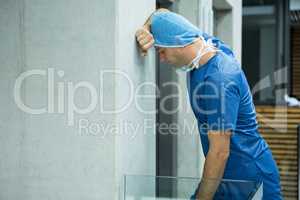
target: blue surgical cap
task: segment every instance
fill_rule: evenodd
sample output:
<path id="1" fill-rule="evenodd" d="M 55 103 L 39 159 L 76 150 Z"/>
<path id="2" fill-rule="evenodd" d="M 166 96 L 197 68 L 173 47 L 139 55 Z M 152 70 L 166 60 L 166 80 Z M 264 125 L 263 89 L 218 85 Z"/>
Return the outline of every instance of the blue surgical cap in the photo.
<path id="1" fill-rule="evenodd" d="M 153 35 L 155 41 L 154 46 L 163 47 L 183 47 L 188 45 L 194 42 L 198 37 L 202 36 L 202 32 L 195 26 L 182 16 L 177 14 L 173 12 L 160 12 L 158 11 L 153 14 L 151 18 L 151 31 Z"/>
<path id="2" fill-rule="evenodd" d="M 153 46 L 162 47 L 183 47 L 188 45 L 194 42 L 197 38 L 202 37 L 205 41 L 211 40 L 212 44 L 217 48 L 222 51 L 226 54 L 232 57 L 236 57 L 231 49 L 231 48 L 218 38 L 210 35 L 202 31 L 182 16 L 177 14 L 173 12 L 163 12 L 157 11 L 152 15 L 151 20 L 151 31 L 155 41 Z"/>

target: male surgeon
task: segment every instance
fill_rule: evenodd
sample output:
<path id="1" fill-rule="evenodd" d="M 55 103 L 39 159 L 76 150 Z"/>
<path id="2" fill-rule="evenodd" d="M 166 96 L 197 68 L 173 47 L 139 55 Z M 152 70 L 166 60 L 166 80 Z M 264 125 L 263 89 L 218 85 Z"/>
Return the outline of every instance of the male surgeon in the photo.
<path id="1" fill-rule="evenodd" d="M 191 199 L 209 200 L 214 199 L 244 199 L 238 196 L 238 190 L 235 197 L 225 191 L 219 192 L 218 188 L 221 180 L 226 179 L 263 182 L 263 200 L 275 200 L 282 199 L 281 193 L 279 172 L 268 145 L 259 133 L 255 109 L 249 87 L 245 76 L 231 49 L 220 40 L 203 32 L 182 16 L 164 9 L 153 13 L 142 27 L 135 32 L 139 47 L 145 56 L 149 48 L 153 46 L 158 50 L 160 61 L 169 63 L 177 70 L 187 72 L 187 86 L 189 94 L 190 103 L 198 123 L 198 127 L 205 159 L 203 174 L 199 185 Z"/>

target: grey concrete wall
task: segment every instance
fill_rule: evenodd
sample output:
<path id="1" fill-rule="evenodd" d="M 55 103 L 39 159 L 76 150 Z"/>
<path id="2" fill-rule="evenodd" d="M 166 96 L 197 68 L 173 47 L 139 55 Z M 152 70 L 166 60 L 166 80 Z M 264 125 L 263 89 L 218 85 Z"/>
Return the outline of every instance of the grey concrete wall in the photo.
<path id="1" fill-rule="evenodd" d="M 82 80 L 88 81 L 97 88 L 99 80 L 98 71 L 105 66 L 114 66 L 114 56 L 115 38 L 114 34 L 115 8 L 114 3 L 109 1 L 105 2 L 91 1 L 87 4 L 81 1 L 17 1 L 7 1 L 1 0 L 1 41 L 7 45 L 1 45 L 1 81 L 8 83 L 6 87 L 2 87 L 1 94 L 1 107 L 7 114 L 1 112 L 1 122 L 5 125 L 1 126 L 1 170 L 1 199 L 112 199 L 114 195 L 114 166 L 114 138 L 109 136 L 104 139 L 96 137 L 81 136 L 77 127 L 78 122 L 76 118 L 73 126 L 67 126 L 67 113 L 57 114 L 57 101 L 55 100 L 53 113 L 47 107 L 48 102 L 47 97 L 47 76 L 33 75 L 22 84 L 22 98 L 25 104 L 34 108 L 46 107 L 46 113 L 36 115 L 25 113 L 19 109 L 14 101 L 13 94 L 14 84 L 17 77 L 22 72 L 38 68 L 47 74 L 47 68 L 55 68 L 55 86 L 58 81 L 76 83 Z M 86 91 L 79 91 L 76 103 L 85 107 L 89 100 Z M 86 116 L 91 120 L 112 120 L 110 116 L 99 115 L 95 110 Z M 63 70 L 65 74 L 64 78 L 59 78 L 56 73 L 59 70 Z M 57 90 L 55 90 L 55 99 L 57 95 Z M 8 61 L 3 64 L 3 60 Z M 109 91 L 113 91 L 110 87 Z"/>
<path id="2" fill-rule="evenodd" d="M 222 40 L 231 47 L 234 52 L 236 56 L 237 60 L 241 62 L 241 58 L 242 30 L 242 1 L 240 0 L 214 0 L 213 2 L 215 10 L 214 17 L 215 21 L 214 22 L 214 34 Z"/>
<path id="3" fill-rule="evenodd" d="M 197 10 L 198 18 L 197 23 L 200 28 L 205 32 L 211 35 L 213 34 L 213 14 L 214 16 L 213 9 L 213 0 L 198 0 L 198 12 Z"/>
<path id="4" fill-rule="evenodd" d="M 15 105 L 13 99 L 13 95 L 14 81 L 18 73 L 20 73 L 22 69 L 18 60 L 19 52 L 18 47 L 20 39 L 18 33 L 19 30 L 18 23 L 19 18 L 17 13 L 18 7 L 15 1 L 1 1 L 0 12 L 0 34 L 1 40 L 0 51 L 1 69 L 0 76 L 0 89 L 1 93 L 0 100 L 0 108 L 1 112 L 0 119 L 0 161 L 0 186 L 1 190 L 0 195 L 0 199 L 21 199 L 22 195 L 14 191 L 24 191 L 24 188 L 21 182 L 22 176 L 19 165 L 21 157 L 21 147 L 20 145 L 24 134 L 23 127 L 24 126 L 22 112 L 19 111 Z"/>
<path id="5" fill-rule="evenodd" d="M 232 47 L 238 61 L 241 63 L 242 43 L 242 0 L 225 0 L 231 5 L 232 9 L 232 22 L 230 25 L 232 29 Z"/>
<path id="6" fill-rule="evenodd" d="M 115 140 L 116 179 L 117 184 L 121 182 L 124 174 L 129 174 L 151 175 L 155 176 L 156 162 L 156 131 L 156 125 L 155 112 L 156 108 L 155 65 L 155 59 L 154 48 L 152 48 L 146 57 L 141 57 L 137 48 L 134 34 L 138 27 L 142 26 L 145 21 L 148 17 L 155 9 L 155 0 L 146 0 L 122 1 L 118 1 L 117 9 L 116 54 L 116 70 L 121 71 L 128 76 L 130 84 L 126 84 L 127 81 L 124 78 L 116 79 L 116 93 L 115 102 L 117 107 L 128 104 L 128 107 L 115 116 L 117 124 L 122 124 L 127 121 L 133 128 L 127 131 L 121 130 Z M 136 180 L 135 185 L 135 191 L 140 194 L 144 192 L 150 194 L 155 194 L 155 183 L 146 183 Z M 129 85 L 133 86 L 130 93 Z M 118 185 L 119 189 L 122 190 L 122 185 Z M 126 188 L 133 188 L 132 184 Z M 130 104 L 130 97 L 132 100 Z"/>
<path id="7" fill-rule="evenodd" d="M 135 104 L 131 104 L 129 109 L 119 114 L 104 113 L 103 109 L 113 111 L 122 106 L 123 99 L 129 96 L 124 87 L 124 77 L 104 71 L 121 69 L 126 71 L 136 90 L 138 84 L 148 80 L 154 81 L 153 55 L 142 61 L 138 56 L 135 45 L 134 32 L 142 23 L 144 17 L 154 9 L 154 1 L 136 1 L 126 5 L 121 1 L 75 1 L 56 0 L 50 1 L 24 0 L 0 0 L 0 25 L 1 35 L 0 58 L 1 62 L 0 73 L 1 86 L 0 113 L 0 199 L 118 199 L 123 174 L 155 174 L 155 141 L 154 128 L 149 128 L 146 134 L 138 130 L 135 139 L 129 140 L 129 135 L 122 134 L 121 119 L 127 119 L 138 125 L 147 116 L 137 111 Z M 14 85 L 22 72 L 40 72 L 27 78 L 20 86 L 20 97 L 23 103 L 32 108 L 41 108 L 41 114 L 32 114 L 22 111 L 19 101 L 14 99 Z M 155 100 L 151 98 L 150 102 L 140 101 L 141 106 L 155 107 Z M 151 94 L 154 88 L 141 88 L 142 92 Z M 148 118 L 153 119 L 156 114 L 148 114 Z M 72 110 L 75 106 L 79 111 Z"/>
<path id="8" fill-rule="evenodd" d="M 215 10 L 214 17 L 215 15 L 214 26 L 214 35 L 219 38 L 232 48 L 233 44 L 232 31 L 233 31 L 231 25 L 233 20 L 232 15 L 232 10 L 226 10 L 220 9 L 222 10 Z"/>

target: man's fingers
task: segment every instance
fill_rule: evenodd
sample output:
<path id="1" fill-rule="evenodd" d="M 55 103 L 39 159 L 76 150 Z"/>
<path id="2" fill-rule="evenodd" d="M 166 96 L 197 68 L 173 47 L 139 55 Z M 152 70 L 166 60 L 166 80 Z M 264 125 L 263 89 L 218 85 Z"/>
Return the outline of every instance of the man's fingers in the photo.
<path id="1" fill-rule="evenodd" d="M 145 32 L 146 31 L 142 28 L 141 28 L 137 30 L 135 36 L 137 37 Z"/>
<path id="2" fill-rule="evenodd" d="M 142 33 L 137 36 L 137 40 L 139 41 L 145 38 L 150 38 L 153 36 L 145 33 Z"/>
<path id="3" fill-rule="evenodd" d="M 137 40 L 140 47 L 142 56 L 146 56 L 147 54 L 148 49 L 151 48 L 154 43 L 154 39 L 152 34 L 145 28 L 142 28 L 137 30 L 135 35 Z"/>
<path id="4" fill-rule="evenodd" d="M 142 46 L 142 49 L 147 50 L 153 46 L 154 42 L 154 40 L 153 39 L 149 41 Z"/>
<path id="5" fill-rule="evenodd" d="M 138 41 L 141 46 L 142 46 L 152 41 L 154 39 L 150 36 L 146 36 L 148 37 L 141 37 Z"/>
<path id="6" fill-rule="evenodd" d="M 140 47 L 141 49 L 146 51 L 153 46 L 154 42 L 154 40 L 152 40 L 142 45 L 140 45 Z"/>
<path id="7" fill-rule="evenodd" d="M 137 41 L 141 44 L 143 44 L 147 42 L 148 41 L 152 40 L 153 38 L 152 34 L 147 34 L 143 33 L 137 36 Z"/>
<path id="8" fill-rule="evenodd" d="M 138 38 L 141 37 L 145 37 L 149 35 L 152 36 L 152 35 L 148 30 L 141 28 L 143 29 L 138 29 L 136 32 L 135 36 Z"/>
<path id="9" fill-rule="evenodd" d="M 137 40 L 140 44 L 141 42 L 141 41 L 145 39 L 145 36 L 143 35 L 139 35 L 138 37 L 137 35 Z"/>
<path id="10" fill-rule="evenodd" d="M 142 48 L 143 50 L 147 50 L 154 44 L 154 40 L 152 35 L 141 35 L 137 38 L 140 48 Z"/>
<path id="11" fill-rule="evenodd" d="M 139 29 L 136 31 L 135 37 L 136 36 L 137 37 L 141 35 L 151 35 L 151 33 L 147 30 L 143 28 Z"/>

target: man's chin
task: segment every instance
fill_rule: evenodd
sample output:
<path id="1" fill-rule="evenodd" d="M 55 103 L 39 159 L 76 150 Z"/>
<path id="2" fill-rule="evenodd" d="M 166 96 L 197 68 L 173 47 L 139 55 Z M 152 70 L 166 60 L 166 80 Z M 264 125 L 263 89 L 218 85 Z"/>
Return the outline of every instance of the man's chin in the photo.
<path id="1" fill-rule="evenodd" d="M 177 67 L 179 65 L 174 64 L 174 63 L 169 61 L 165 61 L 164 63 L 173 67 Z"/>
<path id="2" fill-rule="evenodd" d="M 181 65 L 177 63 L 168 61 L 166 62 L 169 66 L 170 65 L 173 67 L 177 68 L 181 67 Z"/>

